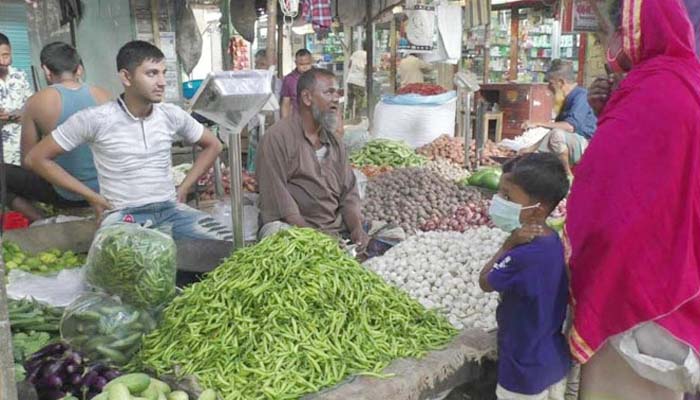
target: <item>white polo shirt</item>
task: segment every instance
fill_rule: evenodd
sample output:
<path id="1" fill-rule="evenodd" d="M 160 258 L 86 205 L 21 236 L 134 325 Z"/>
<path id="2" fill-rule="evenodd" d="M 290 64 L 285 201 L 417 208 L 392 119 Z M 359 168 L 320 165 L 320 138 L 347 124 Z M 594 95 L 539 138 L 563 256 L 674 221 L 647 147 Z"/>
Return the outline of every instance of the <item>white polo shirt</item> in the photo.
<path id="1" fill-rule="evenodd" d="M 201 139 L 204 127 L 181 108 L 171 104 L 154 104 L 152 113 L 147 117 L 142 119 L 132 116 L 120 97 L 118 100 L 80 111 L 72 116 L 52 132 L 53 138 L 63 150 L 69 151 L 84 143 L 88 144 L 92 151 L 100 187 L 100 193 L 117 209 L 136 207 L 159 202 L 176 200 L 176 192 L 172 177 L 172 168 L 171 148 L 173 142 L 183 139 L 188 143 L 196 143 Z"/>

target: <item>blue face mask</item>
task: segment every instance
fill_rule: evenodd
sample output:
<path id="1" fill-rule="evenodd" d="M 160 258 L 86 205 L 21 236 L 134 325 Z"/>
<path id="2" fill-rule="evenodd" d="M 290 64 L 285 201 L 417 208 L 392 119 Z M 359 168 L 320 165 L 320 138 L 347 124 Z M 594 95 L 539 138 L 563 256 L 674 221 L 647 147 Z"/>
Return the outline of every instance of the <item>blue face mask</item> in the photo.
<path id="1" fill-rule="evenodd" d="M 535 208 L 539 206 L 539 203 L 532 206 L 524 207 L 520 204 L 509 201 L 497 194 L 493 198 L 489 210 L 489 215 L 495 226 L 509 233 L 521 227 L 520 216 L 521 211 L 527 209 Z"/>

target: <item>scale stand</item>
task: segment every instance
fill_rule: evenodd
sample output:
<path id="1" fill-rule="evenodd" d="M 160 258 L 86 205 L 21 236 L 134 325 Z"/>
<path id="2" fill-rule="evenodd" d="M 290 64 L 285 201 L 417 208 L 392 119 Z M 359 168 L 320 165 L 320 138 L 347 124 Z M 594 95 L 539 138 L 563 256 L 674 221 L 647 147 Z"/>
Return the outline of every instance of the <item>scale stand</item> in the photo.
<path id="1" fill-rule="evenodd" d="M 210 73 L 196 93 L 191 103 L 191 110 L 218 124 L 223 133 L 222 138 L 228 142 L 229 161 L 231 188 L 231 208 L 234 251 L 244 246 L 243 216 L 241 144 L 241 132 L 248 122 L 261 110 L 265 107 L 278 108 L 276 100 L 272 94 L 273 75 L 270 71 L 258 70 L 248 71 L 227 71 Z"/>

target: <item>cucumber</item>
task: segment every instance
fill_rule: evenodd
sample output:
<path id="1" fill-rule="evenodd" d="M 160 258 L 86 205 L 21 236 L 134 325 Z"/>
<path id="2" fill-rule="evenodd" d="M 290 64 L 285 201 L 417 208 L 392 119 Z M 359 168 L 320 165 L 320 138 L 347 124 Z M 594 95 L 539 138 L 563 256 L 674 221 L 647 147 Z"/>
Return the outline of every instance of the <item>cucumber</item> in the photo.
<path id="1" fill-rule="evenodd" d="M 197 400 L 215 400 L 217 399 L 215 391 L 211 389 L 207 389 L 200 394 Z"/>
<path id="2" fill-rule="evenodd" d="M 153 384 L 153 382 L 151 382 L 148 388 L 142 392 L 141 392 L 139 396 L 145 398 L 143 399 L 152 400 L 158 400 L 159 395 L 160 391 L 157 390 Z"/>
<path id="3" fill-rule="evenodd" d="M 103 355 L 105 357 L 112 361 L 116 364 L 122 365 L 126 363 L 128 359 L 121 351 L 115 350 L 103 345 L 101 345 L 96 347 L 96 351 Z M 140 391 L 135 391 L 138 392 Z"/>
<path id="4" fill-rule="evenodd" d="M 179 390 L 171 393 L 167 396 L 167 400 L 189 400 L 189 396 L 183 391 L 179 391 Z"/>
<path id="5" fill-rule="evenodd" d="M 108 393 L 105 391 L 101 393 L 92 398 L 92 400 L 109 400 L 109 393 Z"/>
<path id="6" fill-rule="evenodd" d="M 142 332 L 137 332 L 125 338 L 115 341 L 109 345 L 110 348 L 120 350 L 131 347 L 136 344 L 140 340 L 142 336 Z"/>
<path id="7" fill-rule="evenodd" d="M 159 392 L 157 400 L 167 400 L 167 399 L 166 395 L 161 392 Z"/>
<path id="8" fill-rule="evenodd" d="M 88 322 L 94 322 L 99 321 L 102 317 L 103 316 L 99 313 L 94 311 L 85 311 L 83 312 L 74 314 L 73 316 L 77 319 Z"/>
<path id="9" fill-rule="evenodd" d="M 157 379 L 151 378 L 151 385 L 156 387 L 157 390 L 167 395 L 167 394 L 171 393 L 171 389 L 169 385 L 164 382 Z"/>
<path id="10" fill-rule="evenodd" d="M 108 394 L 108 400 L 131 400 L 130 391 L 124 383 L 117 383 L 108 386 L 110 387 L 105 386 L 105 390 Z"/>
<path id="11" fill-rule="evenodd" d="M 115 385 L 125 385 L 131 393 L 142 393 L 148 388 L 151 383 L 151 379 L 148 375 L 141 373 L 132 373 L 118 377 L 111 381 L 105 386 L 105 390 Z"/>

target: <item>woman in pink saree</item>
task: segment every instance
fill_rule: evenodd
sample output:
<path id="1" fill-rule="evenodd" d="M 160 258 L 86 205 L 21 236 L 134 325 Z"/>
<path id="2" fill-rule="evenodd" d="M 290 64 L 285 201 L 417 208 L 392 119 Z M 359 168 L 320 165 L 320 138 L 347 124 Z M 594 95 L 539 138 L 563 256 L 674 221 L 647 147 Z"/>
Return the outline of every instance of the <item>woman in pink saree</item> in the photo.
<path id="1" fill-rule="evenodd" d="M 615 0 L 608 54 L 609 65 L 618 72 L 628 74 L 612 94 L 600 116 L 598 130 L 577 170 L 570 198 L 566 231 L 571 245 L 571 289 L 573 312 L 573 326 L 569 338 L 572 354 L 582 364 L 581 399 L 655 399 L 680 399 L 683 392 L 697 392 L 700 379 L 700 180 L 700 63 L 696 57 L 694 31 L 682 0 Z"/>

